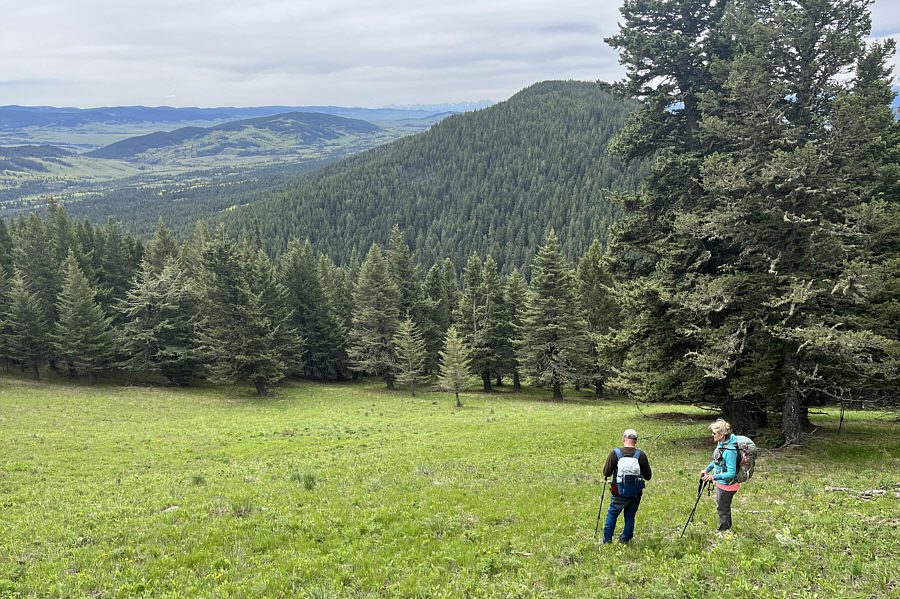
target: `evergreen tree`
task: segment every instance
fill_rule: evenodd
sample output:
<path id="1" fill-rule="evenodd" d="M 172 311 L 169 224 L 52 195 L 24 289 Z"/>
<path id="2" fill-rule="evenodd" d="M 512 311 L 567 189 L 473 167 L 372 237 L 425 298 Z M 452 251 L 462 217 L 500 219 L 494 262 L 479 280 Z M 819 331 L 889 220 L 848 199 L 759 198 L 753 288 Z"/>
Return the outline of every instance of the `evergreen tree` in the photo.
<path id="1" fill-rule="evenodd" d="M 518 269 L 514 269 L 507 278 L 504 290 L 504 294 L 510 328 L 510 342 L 513 348 L 517 348 L 521 346 L 523 334 L 523 318 L 526 306 L 527 286 Z M 520 366 L 517 351 L 512 354 L 512 363 L 513 389 L 516 393 L 521 391 Z"/>
<path id="2" fill-rule="evenodd" d="M 131 373 L 145 375 L 160 374 L 168 379 L 169 383 L 175 385 L 186 385 L 199 369 L 197 353 L 194 343 L 195 330 L 193 320 L 196 303 L 188 289 L 189 285 L 176 258 L 169 257 L 157 275 L 155 266 L 146 261 L 142 265 L 140 276 L 118 306 L 124 324 L 119 332 L 121 353 L 128 357 L 118 365 Z"/>
<path id="3" fill-rule="evenodd" d="M 361 372 L 384 379 L 388 389 L 393 390 L 397 363 L 393 345 L 393 337 L 399 326 L 398 308 L 400 301 L 399 291 L 388 272 L 387 263 L 381 249 L 377 244 L 373 244 L 360 268 L 359 279 L 354 292 L 354 312 L 348 352 L 352 369 Z"/>
<path id="4" fill-rule="evenodd" d="M 279 283 L 275 268 L 259 244 L 251 239 L 245 239 L 241 256 L 242 261 L 247 265 L 248 279 L 251 291 L 262 315 L 271 328 L 272 349 L 275 359 L 283 364 L 285 373 L 295 369 L 302 363 L 302 357 L 307 340 L 290 323 L 290 309 L 286 303 L 287 294 L 285 288 Z M 249 379 L 255 383 L 259 375 L 253 374 Z M 267 375 L 266 382 L 274 380 Z M 274 365 L 269 369 L 274 372 Z"/>
<path id="5" fill-rule="evenodd" d="M 595 388 L 595 394 L 599 397 L 602 393 L 604 382 L 608 374 L 608 367 L 602 363 L 598 347 L 599 339 L 608 334 L 610 330 L 616 327 L 619 321 L 618 307 L 613 293 L 614 281 L 603 265 L 604 258 L 602 246 L 596 238 L 578 265 L 576 279 L 576 287 L 580 304 L 583 308 L 590 338 L 592 363 L 591 380 Z"/>
<path id="6" fill-rule="evenodd" d="M 447 331 L 444 349 L 440 354 L 441 360 L 439 383 L 443 389 L 453 392 L 456 398 L 456 407 L 462 407 L 459 397 L 459 393 L 468 389 L 470 384 L 471 369 L 468 357 L 468 352 L 461 337 L 452 325 Z"/>
<path id="7" fill-rule="evenodd" d="M 201 357 L 207 365 L 207 376 L 213 383 L 232 384 L 240 380 L 247 380 L 254 384 L 258 395 L 266 395 L 268 386 L 284 378 L 286 367 L 278 345 L 278 323 L 270 321 L 270 306 L 265 305 L 265 297 L 256 288 L 254 266 L 225 236 L 223 230 L 218 235 L 201 246 L 198 268 L 197 289 L 199 303 L 198 307 L 197 336 Z"/>
<path id="8" fill-rule="evenodd" d="M 199 267 L 201 259 L 201 254 L 202 250 L 207 244 L 211 242 L 211 236 L 209 230 L 204 221 L 197 221 L 193 234 L 181 247 L 179 251 L 179 260 L 188 279 L 193 280 L 197 280 L 200 275 Z"/>
<path id="9" fill-rule="evenodd" d="M 486 309 L 487 301 L 485 293 L 484 270 L 483 264 L 477 253 L 473 253 L 468 260 L 463 274 L 464 286 L 460 299 L 456 316 L 454 320 L 459 323 L 459 329 L 469 350 L 472 369 L 481 376 L 484 391 L 492 391 L 491 368 L 494 362 L 494 357 L 489 342 L 489 324 L 486 320 Z"/>
<path id="10" fill-rule="evenodd" d="M 627 78 L 618 87 L 627 95 L 641 101 L 641 108 L 626 124 L 625 128 L 613 145 L 616 152 L 626 160 L 655 154 L 662 144 L 681 153 L 688 161 L 699 145 L 700 97 L 709 87 L 711 63 L 724 51 L 720 27 L 727 3 L 719 0 L 676 0 L 668 3 L 655 0 L 626 0 L 620 10 L 624 20 L 619 33 L 604 40 L 612 47 L 620 50 L 620 63 L 626 67 Z"/>
<path id="11" fill-rule="evenodd" d="M 459 305 L 461 300 L 461 296 L 456 268 L 454 264 L 449 258 L 445 258 L 442 264 L 444 296 L 450 324 L 457 324 L 455 317 L 455 310 Z"/>
<path id="12" fill-rule="evenodd" d="M 98 241 L 99 249 L 99 266 L 97 270 L 99 287 L 99 298 L 103 306 L 111 312 L 116 300 L 122 298 L 131 286 L 131 282 L 137 271 L 141 257 L 135 254 L 134 240 L 129 236 L 123 233 L 119 224 L 109 217 L 106 225 L 100 232 Z"/>
<path id="13" fill-rule="evenodd" d="M 59 320 L 56 324 L 53 339 L 57 356 L 66 362 L 71 370 L 81 370 L 87 373 L 90 386 L 95 384 L 98 370 L 103 369 L 109 362 L 114 352 L 114 339 L 111 327 L 111 317 L 105 316 L 103 309 L 96 301 L 96 291 L 92 288 L 78 266 L 74 252 L 70 251 L 63 265 L 66 274 L 58 301 Z"/>
<path id="14" fill-rule="evenodd" d="M 638 84 L 652 88 L 643 97 L 670 94 L 662 109 L 677 114 L 672 101 L 688 102 L 665 83 L 681 76 L 682 64 L 655 60 L 638 52 L 648 40 L 664 45 L 687 32 L 674 22 L 695 7 L 695 21 L 709 23 L 700 33 L 708 50 L 691 90 L 697 101 L 697 124 L 656 135 L 646 122 L 633 121 L 615 147 L 624 159 L 659 152 L 660 157 L 641 195 L 624 203 L 629 211 L 610 247 L 626 322 L 620 337 L 624 351 L 623 378 L 646 396 L 701 400 L 721 407 L 738 430 L 753 433 L 768 408 L 780 412 L 785 444 L 802 444 L 802 424 L 809 404 L 831 395 L 840 396 L 856 387 L 860 372 L 872 372 L 890 350 L 890 341 L 864 325 L 859 312 L 871 295 L 872 254 L 863 215 L 877 200 L 885 156 L 883 142 L 891 128 L 889 78 L 884 64 L 894 45 L 875 44 L 867 50 L 863 41 L 870 28 L 867 0 L 764 1 L 703 6 L 689 0 L 653 5 L 673 19 L 668 23 L 628 19 L 615 40 L 629 69 L 632 92 Z M 651 61 L 660 66 L 651 79 L 636 78 Z M 838 78 L 853 69 L 856 77 L 841 83 Z M 650 1 L 627 4 L 625 12 Z"/>
<path id="15" fill-rule="evenodd" d="M 509 313 L 500 279 L 497 265 L 491 256 L 487 256 L 483 268 L 483 279 L 485 304 L 482 314 L 482 330 L 481 342 L 487 346 L 487 354 L 490 358 L 487 362 L 488 369 L 495 378 L 498 386 L 502 386 L 502 375 L 513 372 L 514 366 L 514 350 L 511 340 L 512 332 Z"/>
<path id="16" fill-rule="evenodd" d="M 330 333 L 333 342 L 335 375 L 339 378 L 345 378 L 349 371 L 347 349 L 349 342 L 349 332 L 352 326 L 352 320 L 354 307 L 353 300 L 353 292 L 355 285 L 348 273 L 348 269 L 337 267 L 328 256 L 322 254 L 319 259 L 318 266 L 318 277 L 324 292 L 329 309 L 330 318 L 333 323 Z"/>
<path id="17" fill-rule="evenodd" d="M 399 227 L 395 224 L 390 235 L 386 255 L 388 270 L 393 281 L 399 292 L 400 302 L 398 308 L 401 314 L 410 313 L 417 325 L 421 326 L 421 290 L 419 282 L 420 276 L 419 267 L 413 262 L 410 250 Z"/>
<path id="18" fill-rule="evenodd" d="M 0 361 L 2 361 L 5 369 L 8 373 L 10 356 L 9 343 L 9 336 L 11 332 L 9 328 L 8 320 L 9 306 L 9 280 L 5 268 L 0 267 Z M 2 220 L 0 220 L 0 225 L 2 225 Z"/>
<path id="19" fill-rule="evenodd" d="M 11 277 L 13 273 L 13 242 L 5 222 L 0 217 L 0 268 L 7 277 Z"/>
<path id="20" fill-rule="evenodd" d="M 519 361 L 527 373 L 538 383 L 550 385 L 553 391 L 553 398 L 561 400 L 564 387 L 577 381 L 585 369 L 588 349 L 584 322 L 575 292 L 575 285 L 568 267 L 560 252 L 556 234 L 552 230 L 548 235 L 544 246 L 540 248 L 533 264 L 533 275 L 522 327 L 522 343 L 519 349 Z"/>
<path id="21" fill-rule="evenodd" d="M 416 384 L 424 380 L 426 350 L 424 338 L 412 318 L 408 315 L 405 320 L 401 322 L 393 339 L 395 352 L 397 359 L 397 370 L 396 381 L 402 385 L 409 385 L 411 395 L 415 397 L 415 390 Z"/>
<path id="22" fill-rule="evenodd" d="M 73 227 L 64 207 L 56 202 L 53 198 L 49 198 L 47 206 L 46 233 L 54 263 L 61 265 L 66 259 L 70 250 L 75 249 L 76 241 Z"/>
<path id="23" fill-rule="evenodd" d="M 426 358 L 425 367 L 427 372 L 434 373 L 438 371 L 439 365 L 439 353 L 443 345 L 446 331 L 450 327 L 452 307 L 448 304 L 449 300 L 445 292 L 443 276 L 441 267 L 435 263 L 429 270 L 426 275 L 422 291 L 422 331 L 426 346 Z"/>
<path id="24" fill-rule="evenodd" d="M 7 340 L 9 357 L 22 364 L 23 368 L 28 366 L 32 368 L 34 380 L 39 380 L 39 366 L 47 361 L 51 353 L 50 330 L 46 317 L 36 294 L 29 290 L 21 271 L 17 269 L 10 285 L 8 298 L 9 310 L 6 320 L 9 334 Z"/>
<path id="25" fill-rule="evenodd" d="M 305 375 L 324 381 L 337 376 L 338 367 L 341 324 L 335 319 L 321 281 L 318 264 L 308 239 L 303 246 L 296 242 L 291 245 L 289 251 L 282 259 L 279 266 L 279 278 L 286 291 L 287 306 L 290 310 L 289 324 L 306 340 L 301 362 Z"/>
<path id="26" fill-rule="evenodd" d="M 36 307 L 43 316 L 45 330 L 52 330 L 57 319 L 57 298 L 61 285 L 62 274 L 45 223 L 37 213 L 32 213 L 26 218 L 21 219 L 14 240 L 15 264 L 28 290 L 35 295 Z M 42 355 L 41 360 L 53 361 L 53 355 Z"/>
<path id="27" fill-rule="evenodd" d="M 155 275 L 161 273 L 168 259 L 177 257 L 179 252 L 178 246 L 164 222 L 161 216 L 160 217 L 153 237 L 149 243 L 147 249 L 146 264 L 150 266 Z"/>

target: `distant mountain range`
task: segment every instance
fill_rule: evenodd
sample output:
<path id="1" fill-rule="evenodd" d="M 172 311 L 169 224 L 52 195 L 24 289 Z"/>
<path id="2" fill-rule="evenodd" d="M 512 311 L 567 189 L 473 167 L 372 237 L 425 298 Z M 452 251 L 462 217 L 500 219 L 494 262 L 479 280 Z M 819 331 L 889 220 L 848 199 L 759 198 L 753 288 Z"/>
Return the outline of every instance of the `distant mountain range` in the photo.
<path id="1" fill-rule="evenodd" d="M 392 122 L 413 119 L 426 119 L 461 111 L 448 109 L 446 105 L 434 105 L 430 107 L 404 107 L 400 106 L 376 109 L 332 106 L 283 106 L 194 108 L 152 107 L 137 106 L 123 107 L 108 107 L 84 109 L 65 107 L 0 105 L 0 130 L 12 130 L 33 127 L 74 127 L 98 123 L 111 124 L 145 123 L 222 122 L 260 117 L 289 112 L 315 112 L 375 122 Z"/>

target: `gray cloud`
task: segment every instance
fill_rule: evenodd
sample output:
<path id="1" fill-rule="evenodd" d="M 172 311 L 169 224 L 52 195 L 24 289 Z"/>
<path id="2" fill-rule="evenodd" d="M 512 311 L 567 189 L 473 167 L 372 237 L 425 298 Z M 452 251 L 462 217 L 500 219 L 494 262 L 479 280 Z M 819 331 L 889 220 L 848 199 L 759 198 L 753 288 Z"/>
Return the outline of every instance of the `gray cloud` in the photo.
<path id="1" fill-rule="evenodd" d="M 502 100 L 529 84 L 546 79 L 618 79 L 623 74 L 615 53 L 602 39 L 617 30 L 618 4 L 584 0 L 460 0 L 453 2 L 426 0 L 393 0 L 389 3 L 374 3 L 369 0 L 334 0 L 329 3 L 310 0 L 132 0 L 121 2 L 98 0 L 15 0 L 16 6 L 5 6 L 0 28 L 0 82 L 18 82 L 4 85 L 4 103 L 69 105 L 160 104 L 189 105 L 332 104 L 368 106 L 402 103 L 432 103 L 486 99 Z M 877 31 L 900 32 L 900 11 L 879 0 L 873 11 Z"/>

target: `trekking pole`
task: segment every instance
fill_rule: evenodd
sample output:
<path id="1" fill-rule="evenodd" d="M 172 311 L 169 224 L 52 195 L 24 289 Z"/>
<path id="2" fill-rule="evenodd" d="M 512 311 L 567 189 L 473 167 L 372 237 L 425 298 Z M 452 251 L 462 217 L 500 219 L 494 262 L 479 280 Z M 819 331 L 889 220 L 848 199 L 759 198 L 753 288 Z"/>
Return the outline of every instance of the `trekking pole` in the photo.
<path id="1" fill-rule="evenodd" d="M 601 498 L 600 507 L 598 513 L 597 522 L 595 528 L 595 538 L 596 540 L 599 528 L 599 524 L 601 517 L 603 509 L 603 503 L 605 495 L 605 489 L 606 491 L 608 477 L 604 479 L 603 493 L 602 491 Z"/>
<path id="2" fill-rule="evenodd" d="M 701 477 L 699 486 L 698 487 L 697 498 L 687 521 L 681 533 L 680 538 L 682 538 L 685 532 L 687 527 L 692 520 L 694 516 L 696 510 L 704 488 L 708 484 L 708 481 L 704 481 L 702 477 Z"/>

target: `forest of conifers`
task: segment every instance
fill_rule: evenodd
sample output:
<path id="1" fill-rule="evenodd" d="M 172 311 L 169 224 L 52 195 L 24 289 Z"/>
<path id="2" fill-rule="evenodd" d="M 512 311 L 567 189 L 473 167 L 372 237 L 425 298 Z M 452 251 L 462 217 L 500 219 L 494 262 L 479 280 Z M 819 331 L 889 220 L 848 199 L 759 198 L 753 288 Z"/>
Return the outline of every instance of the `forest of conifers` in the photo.
<path id="1" fill-rule="evenodd" d="M 1 353 L 8 364 L 61 370 L 91 378 L 109 368 L 183 385 L 202 376 L 220 384 L 246 380 L 262 394 L 287 375 L 325 379 L 369 375 L 408 389 L 438 379 L 445 388 L 461 389 L 469 372 L 486 388 L 498 383 L 543 385 L 558 399 L 572 386 L 716 407 L 744 434 L 768 425 L 780 428 L 784 444 L 801 444 L 807 410 L 827 402 L 896 407 L 900 338 L 900 129 L 891 110 L 891 41 L 864 43 L 871 27 L 867 1 L 736 3 L 694 0 L 666 3 L 637 0 L 625 4 L 620 33 L 606 40 L 620 51 L 629 76 L 617 86 L 561 83 L 540 84 L 489 110 L 445 120 L 426 135 L 401 140 L 300 179 L 280 195 L 233 211 L 224 227 L 212 230 L 202 223 L 180 247 L 162 222 L 146 247 L 116 225 L 70 220 L 63 207 L 51 203 L 44 218 L 34 213 L 0 225 Z M 582 110 L 610 90 L 636 101 L 615 116 Z M 551 113 L 561 126 L 530 129 L 523 124 Z M 493 143 L 519 152 L 487 153 Z M 437 140 L 468 149 L 451 154 Z M 623 172 L 611 156 L 634 166 Z"/>
<path id="2" fill-rule="evenodd" d="M 309 239 L 317 250 L 327 253 L 337 263 L 346 265 L 353 250 L 364 254 L 374 241 L 383 245 L 395 223 L 405 232 L 416 261 L 427 267 L 448 257 L 461 269 L 472 251 L 493 256 L 506 274 L 514 267 L 525 268 L 550 227 L 557 231 L 566 257 L 572 261 L 585 252 L 595 237 L 603 242 L 619 211 L 612 199 L 616 192 L 637 190 L 649 173 L 649 163 L 639 161 L 627 168 L 607 151 L 607 143 L 622 127 L 635 106 L 602 90 L 595 83 L 558 81 L 535 84 L 501 103 L 479 111 L 450 116 L 422 134 L 411 136 L 352 157 L 301 178 L 295 175 L 302 166 L 259 169 L 220 181 L 202 181 L 189 174 L 183 185 L 133 187 L 67 206 L 71 214 L 103 223 L 110 214 L 136 235 L 150 237 L 161 215 L 177 240 L 189 237 L 197 220 L 204 219 L 212 230 L 222 221 L 234 237 L 257 219 L 265 248 L 272 255 L 281 255 L 293 239 Z"/>

